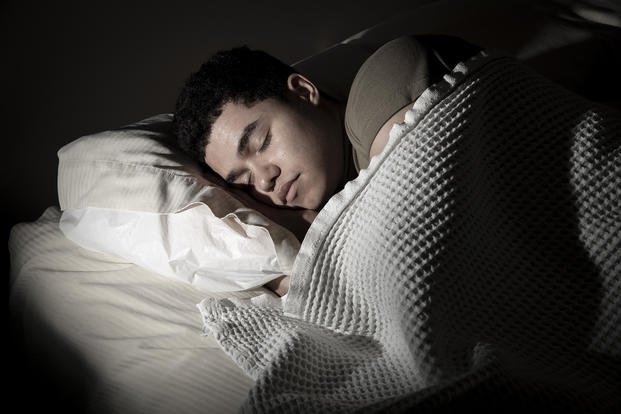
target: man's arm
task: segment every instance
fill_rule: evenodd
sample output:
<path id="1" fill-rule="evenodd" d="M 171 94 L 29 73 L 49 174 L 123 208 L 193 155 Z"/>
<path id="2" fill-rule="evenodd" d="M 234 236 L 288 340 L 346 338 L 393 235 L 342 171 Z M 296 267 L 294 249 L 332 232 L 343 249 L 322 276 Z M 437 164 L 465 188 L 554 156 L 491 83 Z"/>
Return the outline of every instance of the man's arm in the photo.
<path id="1" fill-rule="evenodd" d="M 265 287 L 277 294 L 279 296 L 284 296 L 288 292 L 289 286 L 290 276 L 284 275 L 267 283 Z"/>

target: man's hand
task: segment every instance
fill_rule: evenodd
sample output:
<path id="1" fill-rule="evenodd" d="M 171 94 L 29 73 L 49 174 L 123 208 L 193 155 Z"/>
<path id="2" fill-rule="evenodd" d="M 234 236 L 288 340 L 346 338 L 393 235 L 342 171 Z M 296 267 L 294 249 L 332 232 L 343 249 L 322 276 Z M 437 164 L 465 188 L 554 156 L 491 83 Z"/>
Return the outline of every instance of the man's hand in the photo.
<path id="1" fill-rule="evenodd" d="M 286 275 L 284 275 L 267 283 L 265 287 L 271 290 L 279 296 L 283 296 L 287 293 L 289 289 L 289 285 L 290 277 Z"/>

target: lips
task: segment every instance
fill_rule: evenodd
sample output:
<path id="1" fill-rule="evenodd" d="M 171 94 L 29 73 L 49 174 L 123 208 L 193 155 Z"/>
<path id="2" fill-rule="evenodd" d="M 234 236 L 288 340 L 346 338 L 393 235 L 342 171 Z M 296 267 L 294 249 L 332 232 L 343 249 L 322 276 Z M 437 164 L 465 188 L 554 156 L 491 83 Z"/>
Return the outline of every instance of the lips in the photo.
<path id="1" fill-rule="evenodd" d="M 291 202 L 295 197 L 297 192 L 297 188 L 291 188 L 292 186 L 299 176 L 299 173 L 291 180 L 283 184 L 277 192 L 277 196 L 280 201 L 285 205 Z"/>

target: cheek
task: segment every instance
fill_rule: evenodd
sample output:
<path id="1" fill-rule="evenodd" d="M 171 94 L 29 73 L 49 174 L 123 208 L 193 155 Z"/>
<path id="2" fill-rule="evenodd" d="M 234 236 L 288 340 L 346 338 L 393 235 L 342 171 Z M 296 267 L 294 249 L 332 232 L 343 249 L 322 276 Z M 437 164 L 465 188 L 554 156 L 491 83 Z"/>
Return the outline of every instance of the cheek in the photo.
<path id="1" fill-rule="evenodd" d="M 325 148 L 325 143 L 316 135 L 316 131 L 310 128 L 305 128 L 305 123 L 300 123 L 297 128 L 284 128 L 278 131 L 278 137 L 273 141 L 274 149 L 274 158 L 279 163 L 283 169 L 298 171 L 303 170 L 303 171 L 314 175 L 322 173 L 330 162 L 331 153 Z"/>
<path id="2" fill-rule="evenodd" d="M 311 154 L 317 152 L 317 149 L 320 144 L 320 140 L 314 125 L 307 120 L 302 118 L 297 118 L 292 120 L 288 128 L 283 128 L 282 134 L 283 140 L 283 146 L 285 147 L 291 152 L 299 153 L 307 157 Z"/>
<path id="3" fill-rule="evenodd" d="M 293 134 L 288 135 L 284 135 L 279 138 L 277 142 L 273 142 L 273 151 L 272 156 L 275 163 L 281 166 L 281 168 L 288 170 L 296 167 L 300 162 L 304 162 L 306 157 L 307 149 L 299 144 Z"/>
<path id="4" fill-rule="evenodd" d="M 315 210 L 322 206 L 325 201 L 326 195 L 325 177 L 320 174 L 313 174 L 313 172 L 306 171 L 306 174 L 300 184 L 300 191 L 304 198 L 301 201 L 302 207 Z"/>

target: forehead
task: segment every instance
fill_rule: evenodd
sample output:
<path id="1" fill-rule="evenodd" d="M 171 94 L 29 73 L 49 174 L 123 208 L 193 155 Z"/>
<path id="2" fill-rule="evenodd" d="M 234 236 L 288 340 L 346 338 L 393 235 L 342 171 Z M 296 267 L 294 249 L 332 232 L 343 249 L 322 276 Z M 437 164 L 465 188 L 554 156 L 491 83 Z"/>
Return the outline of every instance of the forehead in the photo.
<path id="1" fill-rule="evenodd" d="M 248 108 L 245 104 L 229 102 L 222 106 L 221 113 L 212 125 L 210 138 L 209 140 L 210 144 L 223 140 L 229 141 L 236 139 L 247 125 L 257 120 L 261 113 L 260 106 L 260 102 Z"/>
<path id="2" fill-rule="evenodd" d="M 242 103 L 229 102 L 223 105 L 221 113 L 212 125 L 211 132 L 205 152 L 205 162 L 220 175 L 226 174 L 224 170 L 237 156 L 237 147 L 239 140 L 247 126 L 255 122 L 259 124 L 266 121 L 269 114 L 269 102 L 266 100 L 257 103 L 249 107 Z"/>

